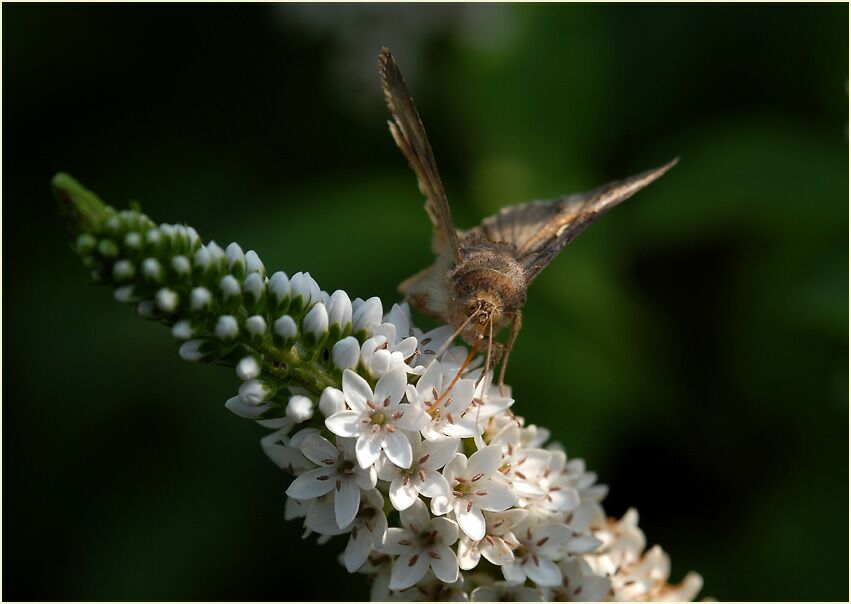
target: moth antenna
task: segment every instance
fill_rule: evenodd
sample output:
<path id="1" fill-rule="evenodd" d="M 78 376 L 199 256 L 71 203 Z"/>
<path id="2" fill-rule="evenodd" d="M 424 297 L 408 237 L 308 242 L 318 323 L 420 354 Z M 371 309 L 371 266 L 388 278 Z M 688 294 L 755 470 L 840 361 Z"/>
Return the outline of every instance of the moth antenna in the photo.
<path id="1" fill-rule="evenodd" d="M 478 315 L 479 311 L 478 309 L 470 315 L 455 331 L 440 347 L 435 353 L 435 358 L 438 357 L 444 353 L 455 339 L 467 325 L 470 321 Z"/>
<path id="2" fill-rule="evenodd" d="M 426 411 L 430 413 L 434 409 L 440 404 L 455 385 L 460 378 L 464 371 L 473 359 L 478 351 L 481 344 L 482 337 L 480 335 L 479 337 L 472 346 L 464 362 L 448 386 L 444 391 L 432 404 L 427 407 Z"/>

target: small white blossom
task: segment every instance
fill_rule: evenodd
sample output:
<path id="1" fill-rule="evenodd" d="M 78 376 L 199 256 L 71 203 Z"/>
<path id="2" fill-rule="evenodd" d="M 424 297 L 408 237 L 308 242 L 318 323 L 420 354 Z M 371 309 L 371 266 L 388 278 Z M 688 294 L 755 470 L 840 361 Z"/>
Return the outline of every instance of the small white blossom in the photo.
<path id="1" fill-rule="evenodd" d="M 355 438 L 358 463 L 363 469 L 376 463 L 382 449 L 392 462 L 401 467 L 410 467 L 412 460 L 412 450 L 410 442 L 400 430 L 419 430 L 427 419 L 423 412 L 410 404 L 400 404 L 405 388 L 405 374 L 403 370 L 392 371 L 381 378 L 377 383 L 374 392 L 364 378 L 347 369 L 343 375 L 343 393 L 350 410 L 340 412 L 326 419 L 325 423 L 328 429 L 339 436 Z"/>
<path id="2" fill-rule="evenodd" d="M 268 399 L 274 392 L 267 382 L 257 379 L 253 379 L 245 382 L 239 387 L 239 396 L 241 400 L 248 404 L 257 405 Z"/>
<path id="3" fill-rule="evenodd" d="M 455 438 L 470 438 L 478 435 L 481 431 L 474 414 L 468 412 L 475 390 L 475 381 L 467 379 L 458 379 L 450 390 L 446 391 L 454 379 L 458 370 L 455 366 L 438 362 L 432 362 L 415 385 L 408 385 L 406 389 L 406 397 L 412 404 L 421 409 L 429 415 L 430 421 L 422 428 L 422 434 L 428 441 L 446 437 Z"/>
<path id="4" fill-rule="evenodd" d="M 316 498 L 333 492 L 335 519 L 339 528 L 349 525 L 355 517 L 359 508 L 361 496 L 361 489 L 369 490 L 375 487 L 377 478 L 375 469 L 371 467 L 367 469 L 359 468 L 355 460 L 353 448 L 347 438 L 340 447 L 336 447 L 317 434 L 306 437 L 299 447 L 304 456 L 319 467 L 308 471 L 296 478 L 286 491 L 288 496 L 303 500 Z"/>
<path id="5" fill-rule="evenodd" d="M 432 511 L 439 515 L 454 511 L 459 526 L 471 540 L 480 541 L 486 535 L 486 525 L 482 510 L 500 512 L 506 510 L 516 502 L 517 497 L 499 477 L 497 470 L 501 459 L 500 446 L 488 446 L 471 455 L 469 459 L 463 454 L 456 454 L 443 470 L 443 474 L 449 484 L 451 491 L 449 497 L 439 496 L 431 500 Z"/>
<path id="6" fill-rule="evenodd" d="M 460 538 L 458 549 L 459 566 L 463 570 L 471 570 L 477 566 L 482 556 L 496 566 L 513 563 L 514 559 L 513 549 L 520 545 L 512 530 L 516 526 L 526 519 L 528 514 L 525 510 L 512 508 L 501 512 L 485 512 L 486 528 L 486 533 L 483 539 L 479 541 L 475 541 L 464 535 Z"/>
<path id="7" fill-rule="evenodd" d="M 455 543 L 458 537 L 458 524 L 446 518 L 430 518 L 424 503 L 418 499 L 412 506 L 400 513 L 402 528 L 391 527 L 388 531 L 383 551 L 398 556 L 393 566 L 389 588 L 398 590 L 407 588 L 417 583 L 430 568 L 437 578 L 446 583 L 454 583 L 458 578 L 459 569 L 455 553 L 449 546 Z"/>
<path id="8" fill-rule="evenodd" d="M 389 490 L 390 500 L 396 510 L 404 510 L 414 504 L 420 494 L 429 498 L 449 495 L 449 486 L 444 477 L 439 472 L 458 450 L 459 441 L 455 439 L 446 439 L 421 442 L 418 432 L 406 433 L 412 447 L 412 463 L 409 468 L 402 468 L 384 457 L 379 467 L 378 477 L 390 483 Z"/>

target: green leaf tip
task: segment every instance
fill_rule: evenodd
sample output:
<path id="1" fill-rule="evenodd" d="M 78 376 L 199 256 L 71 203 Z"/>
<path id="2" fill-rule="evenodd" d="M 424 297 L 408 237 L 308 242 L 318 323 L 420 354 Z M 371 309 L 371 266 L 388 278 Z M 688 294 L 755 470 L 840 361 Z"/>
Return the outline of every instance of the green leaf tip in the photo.
<path id="1" fill-rule="evenodd" d="M 96 194 L 88 190 L 72 177 L 65 173 L 58 173 L 52 178 L 51 187 L 54 195 L 59 205 L 60 211 L 67 219 L 72 230 L 78 232 L 98 233 L 109 218 L 115 214 L 115 210 L 102 202 Z"/>

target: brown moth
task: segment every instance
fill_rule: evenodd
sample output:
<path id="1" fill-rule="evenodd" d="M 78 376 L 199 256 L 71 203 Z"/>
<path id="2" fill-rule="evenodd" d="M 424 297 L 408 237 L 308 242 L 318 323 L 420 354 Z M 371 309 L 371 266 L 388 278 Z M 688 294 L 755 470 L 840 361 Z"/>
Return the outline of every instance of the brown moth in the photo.
<path id="1" fill-rule="evenodd" d="M 420 191 L 425 197 L 425 207 L 433 226 L 432 249 L 436 256 L 434 264 L 403 282 L 399 288 L 414 308 L 453 327 L 455 332 L 451 339 L 458 335 L 473 346 L 462 371 L 486 341 L 488 352 L 485 369 L 491 368 L 491 348 L 504 355 L 498 382 L 501 389 L 509 356 L 521 327 L 521 310 L 526 300 L 528 286 L 549 263 L 588 226 L 600 216 L 657 179 L 677 163 L 677 158 L 662 166 L 623 180 L 612 182 L 588 192 L 573 194 L 546 201 L 534 201 L 504 208 L 497 214 L 484 219 L 481 225 L 465 232 L 456 230 L 428 138 L 412 98 L 389 50 L 383 47 L 379 56 L 379 72 L 386 101 L 393 119 L 389 123 L 391 134 L 416 175 Z M 506 344 L 495 343 L 494 336 L 509 324 L 511 328 Z"/>

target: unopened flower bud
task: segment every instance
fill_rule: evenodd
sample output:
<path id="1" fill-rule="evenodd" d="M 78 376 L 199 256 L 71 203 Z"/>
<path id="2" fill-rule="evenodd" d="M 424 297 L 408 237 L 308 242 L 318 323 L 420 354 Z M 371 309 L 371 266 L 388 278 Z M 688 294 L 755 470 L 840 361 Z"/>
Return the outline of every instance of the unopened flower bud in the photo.
<path id="1" fill-rule="evenodd" d="M 383 310 L 380 298 L 373 297 L 361 303 L 355 308 L 353 306 L 353 318 L 352 316 L 353 332 L 360 337 L 368 337 L 372 330 L 373 326 L 380 324 L 383 316 Z"/>
<path id="2" fill-rule="evenodd" d="M 299 423 L 309 420 L 313 415 L 313 403 L 308 397 L 301 395 L 295 395 L 289 399 L 285 410 L 286 416 L 294 421 L 294 422 Z"/>
<path id="3" fill-rule="evenodd" d="M 245 381 L 257 378 L 260 374 L 261 368 L 255 357 L 251 356 L 245 356 L 236 364 L 236 371 L 237 375 L 241 380 Z"/>
<path id="4" fill-rule="evenodd" d="M 172 313 L 177 309 L 179 302 L 179 295 L 173 290 L 169 288 L 162 288 L 156 293 L 155 300 L 156 304 L 159 309 L 166 313 Z"/>
<path id="5" fill-rule="evenodd" d="M 144 260 L 142 264 L 142 273 L 146 279 L 155 282 L 160 282 L 162 275 L 162 269 L 159 261 L 155 258 L 149 257 Z"/>
<path id="6" fill-rule="evenodd" d="M 266 273 L 265 267 L 257 254 L 253 249 L 245 253 L 246 270 L 247 274 L 255 273 L 259 273 L 261 277 L 264 277 Z"/>
<path id="7" fill-rule="evenodd" d="M 191 265 L 189 259 L 185 256 L 179 255 L 172 258 L 171 264 L 174 271 L 176 275 L 180 277 L 184 277 L 189 275 L 191 271 Z"/>
<path id="8" fill-rule="evenodd" d="M 267 382 L 257 379 L 253 379 L 245 382 L 239 387 L 239 395 L 243 402 L 249 404 L 258 405 L 269 398 L 275 393 Z"/>
<path id="9" fill-rule="evenodd" d="M 238 278 L 243 278 L 246 273 L 246 259 L 242 249 L 237 243 L 233 242 L 227 246 L 225 253 L 226 254 L 228 269 L 231 273 Z"/>
<path id="10" fill-rule="evenodd" d="M 193 329 L 191 323 L 187 318 L 183 320 L 179 321 L 172 326 L 171 332 L 174 337 L 179 340 L 187 340 L 191 338 L 193 334 Z"/>
<path id="11" fill-rule="evenodd" d="M 75 247 L 76 252 L 81 255 L 86 255 L 91 253 L 97 247 L 97 241 L 95 237 L 88 233 L 82 233 L 77 237 Z"/>
<path id="12" fill-rule="evenodd" d="M 291 290 L 290 282 L 285 272 L 278 271 L 271 276 L 268 283 L 269 301 L 272 311 L 276 313 L 283 312 L 287 309 L 289 302 Z"/>
<path id="13" fill-rule="evenodd" d="M 241 288 L 237 279 L 232 275 L 225 275 L 220 281 L 219 286 L 224 302 L 234 304 L 239 300 L 239 296 L 241 292 Z"/>
<path id="14" fill-rule="evenodd" d="M 297 314 L 301 312 L 309 306 L 311 302 L 311 294 L 309 281 L 309 276 L 301 272 L 296 272 L 290 280 L 291 297 L 290 310 L 291 314 Z"/>
<path id="15" fill-rule="evenodd" d="M 318 405 L 321 412 L 326 418 L 338 412 L 346 410 L 346 405 L 343 392 L 335 388 L 327 387 L 322 392 Z"/>
<path id="16" fill-rule="evenodd" d="M 342 335 L 350 326 L 352 319 L 352 304 L 346 292 L 337 289 L 330 297 L 328 308 L 329 323 L 331 330 L 335 336 Z"/>
<path id="17" fill-rule="evenodd" d="M 150 300 L 142 300 L 137 304 L 136 311 L 138 315 L 144 318 L 153 318 L 156 313 L 156 308 L 154 302 Z"/>
<path id="18" fill-rule="evenodd" d="M 358 363 L 360 355 L 360 345 L 356 338 L 349 336 L 335 343 L 332 349 L 332 358 L 336 367 L 342 370 L 349 369 L 354 369 Z"/>
<path id="19" fill-rule="evenodd" d="M 264 317 L 258 315 L 254 315 L 247 318 L 245 322 L 245 327 L 246 331 L 252 338 L 257 340 L 261 339 L 267 330 L 267 323 Z"/>
<path id="20" fill-rule="evenodd" d="M 258 272 L 251 272 L 246 278 L 243 284 L 244 296 L 245 305 L 251 308 L 256 308 L 260 306 L 264 298 L 266 287 L 264 277 Z"/>
<path id="21" fill-rule="evenodd" d="M 106 258 L 114 258 L 118 256 L 119 250 L 118 246 L 113 240 L 109 239 L 102 239 L 98 244 L 98 252 Z"/>
<path id="22" fill-rule="evenodd" d="M 194 311 L 199 311 L 208 307 L 212 300 L 212 295 L 210 291 L 203 287 L 196 287 L 192 289 L 190 296 L 190 308 Z"/>
<path id="23" fill-rule="evenodd" d="M 124 259 L 119 259 L 113 266 L 113 277 L 116 282 L 122 282 L 130 280 L 134 277 L 136 272 L 134 264 L 130 260 Z"/>
<path id="24" fill-rule="evenodd" d="M 310 347 L 324 340 L 328 333 L 329 321 L 328 313 L 324 304 L 320 302 L 312 307 L 303 320 L 303 327 L 305 343 Z"/>
<path id="25" fill-rule="evenodd" d="M 290 346 L 295 339 L 298 333 L 297 325 L 294 319 L 288 315 L 284 315 L 275 321 L 273 328 L 273 332 L 276 342 L 279 346 Z"/>
<path id="26" fill-rule="evenodd" d="M 223 315 L 218 318 L 215 328 L 215 334 L 219 339 L 227 341 L 236 338 L 239 332 L 239 329 L 237 321 L 235 317 L 231 315 Z"/>
<path id="27" fill-rule="evenodd" d="M 206 357 L 208 353 L 205 349 L 207 344 L 206 340 L 198 339 L 194 339 L 183 343 L 180 347 L 179 354 L 184 360 L 195 362 L 200 361 Z"/>
<path id="28" fill-rule="evenodd" d="M 132 284 L 115 288 L 113 293 L 114 297 L 118 302 L 125 303 L 136 302 L 138 298 L 135 292 L 135 288 Z"/>

